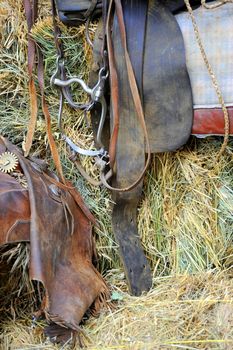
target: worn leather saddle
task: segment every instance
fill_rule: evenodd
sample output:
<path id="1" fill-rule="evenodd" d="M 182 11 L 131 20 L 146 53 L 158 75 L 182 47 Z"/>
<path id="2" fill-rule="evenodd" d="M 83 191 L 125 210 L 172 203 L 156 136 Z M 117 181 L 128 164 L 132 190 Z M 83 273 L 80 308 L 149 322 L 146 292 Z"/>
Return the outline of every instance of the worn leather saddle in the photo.
<path id="1" fill-rule="evenodd" d="M 181 145 L 185 144 L 191 133 L 193 114 L 192 92 L 186 65 L 184 44 L 182 34 L 175 18 L 174 14 L 184 9 L 185 5 L 183 0 L 152 0 L 148 1 L 140 0 L 129 1 L 123 0 L 122 4 L 127 35 L 127 45 L 143 104 L 151 151 L 156 152 L 170 151 L 178 149 Z M 129 114 L 136 114 L 131 95 L 127 75 L 124 54 L 119 33 L 119 28 L 115 17 L 112 34 L 114 45 L 114 53 L 116 61 L 120 95 L 120 109 L 121 125 L 125 125 L 125 119 L 130 118 Z M 95 8 L 94 15 L 100 12 L 104 1 L 83 0 L 85 1 L 71 0 L 65 1 L 57 0 L 57 7 L 60 18 L 64 23 L 71 25 L 77 25 L 86 19 L 86 14 L 90 14 L 91 9 Z M 101 58 L 98 50 L 101 45 L 96 37 L 94 48 L 94 67 L 101 66 Z M 92 124 L 95 132 L 97 110 L 93 112 Z M 94 83 L 98 77 L 92 71 L 90 80 Z M 200 1 L 192 0 L 190 4 L 200 6 Z M 109 134 L 105 129 L 106 137 L 105 143 L 107 147 Z M 132 137 L 137 138 L 137 130 Z"/>
<path id="2" fill-rule="evenodd" d="M 116 146 L 114 169 L 114 176 L 112 182 L 115 188 L 127 188 L 134 183 L 138 184 L 129 192 L 113 192 L 114 205 L 112 220 L 114 234 L 119 245 L 123 264 L 131 292 L 136 295 L 150 288 L 152 283 L 150 268 L 142 249 L 137 227 L 137 207 L 142 190 L 142 182 L 145 166 L 145 153 L 150 153 L 149 148 L 145 146 L 145 141 L 148 137 L 151 152 L 173 151 L 185 144 L 191 133 L 193 121 L 193 103 L 191 85 L 186 65 L 185 48 L 182 33 L 174 15 L 186 8 L 183 0 L 121 0 L 119 5 L 122 9 L 121 23 L 124 22 L 127 49 L 132 66 L 137 88 L 139 92 L 147 131 L 146 136 L 140 123 L 132 90 L 129 80 L 126 52 L 121 36 L 122 30 L 119 18 L 115 12 L 112 22 L 111 35 L 114 54 L 114 58 L 108 61 L 115 61 L 116 73 L 118 85 L 118 93 L 119 124 Z M 103 7 L 103 19 L 99 24 L 96 34 L 93 51 L 93 69 L 91 73 L 90 80 L 94 87 L 98 79 L 98 72 L 103 63 L 103 56 L 101 52 L 106 32 L 106 14 L 104 10 L 113 2 L 104 0 L 98 3 L 99 8 Z M 79 24 L 81 18 L 85 17 L 84 7 L 87 13 L 97 1 L 68 1 L 64 2 L 57 0 L 58 10 L 62 19 L 60 8 L 61 2 L 70 11 L 66 12 L 62 7 L 62 14 L 66 13 L 66 23 Z M 102 139 L 106 148 L 108 149 L 109 140 L 114 133 L 114 124 L 113 87 L 110 83 L 112 89 L 110 93 L 106 88 L 106 97 L 109 102 L 109 119 L 106 120 L 104 129 L 105 135 Z M 92 111 L 92 124 L 96 135 L 100 112 L 97 108 Z M 200 6 L 200 0 L 190 0 L 190 4 L 194 7 Z M 76 21 L 69 21 L 70 17 L 74 18 L 75 13 Z M 117 13 L 117 1 L 114 1 L 116 11 Z M 80 10 L 80 3 L 85 6 Z"/>

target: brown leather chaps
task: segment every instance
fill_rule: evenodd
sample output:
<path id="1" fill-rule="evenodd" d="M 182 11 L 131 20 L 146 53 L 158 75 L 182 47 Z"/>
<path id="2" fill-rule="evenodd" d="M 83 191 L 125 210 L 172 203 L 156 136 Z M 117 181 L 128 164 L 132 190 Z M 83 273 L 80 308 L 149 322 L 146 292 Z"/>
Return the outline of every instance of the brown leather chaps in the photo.
<path id="1" fill-rule="evenodd" d="M 19 161 L 17 172 L 24 174 L 27 184 L 27 188 L 23 187 L 13 176 L 0 172 L 0 246 L 8 243 L 30 241 L 30 279 L 42 282 L 45 289 L 45 296 L 42 307 L 42 311 L 48 321 L 75 331 L 79 330 L 79 324 L 87 310 L 91 307 L 93 311 L 97 311 L 108 294 L 108 289 L 103 279 L 92 263 L 95 253 L 95 249 L 92 236 L 92 223 L 94 219 L 79 194 L 74 188 L 62 186 L 54 174 L 48 171 L 44 163 L 36 159 L 25 159 L 20 150 L 4 138 L 0 136 L 0 154 L 7 151 L 15 154 Z M 59 337 L 58 333 L 54 334 Z"/>

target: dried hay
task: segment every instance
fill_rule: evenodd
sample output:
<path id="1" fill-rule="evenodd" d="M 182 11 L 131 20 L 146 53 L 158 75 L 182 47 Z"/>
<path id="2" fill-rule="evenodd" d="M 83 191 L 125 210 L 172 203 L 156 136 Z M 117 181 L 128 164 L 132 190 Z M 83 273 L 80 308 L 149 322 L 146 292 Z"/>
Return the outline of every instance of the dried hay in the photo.
<path id="1" fill-rule="evenodd" d="M 233 330 L 233 290 L 232 277 L 233 255 L 233 207 L 232 140 L 229 144 L 224 156 L 216 163 L 216 159 L 221 143 L 221 138 L 209 138 L 205 140 L 191 139 L 188 145 L 178 152 L 154 155 L 144 183 L 144 196 L 138 211 L 138 224 L 143 244 L 154 274 L 154 286 L 150 293 L 139 298 L 129 296 L 115 241 L 111 229 L 110 215 L 112 203 L 106 190 L 91 187 L 80 175 L 69 160 L 67 150 L 63 142 L 59 140 L 59 132 L 56 122 L 58 107 L 57 91 L 50 88 L 49 79 L 55 67 L 55 51 L 53 42 L 51 18 L 43 17 L 33 29 L 33 36 L 44 52 L 46 77 L 46 96 L 53 120 L 52 125 L 59 149 L 65 174 L 75 183 L 99 221 L 100 227 L 95 231 L 98 251 L 100 256 L 99 267 L 113 290 L 112 299 L 116 301 L 116 308 L 102 313 L 98 318 L 90 318 L 85 323 L 85 342 L 90 349 L 233 349 Z M 60 347 L 51 345 L 43 336 L 43 322 L 33 325 L 31 318 L 32 310 L 37 308 L 41 291 L 40 287 L 31 283 L 28 277 L 28 247 L 20 244 L 10 247 L 1 248 L 0 275 L 0 349 L 56 349 Z M 0 133 L 8 137 L 16 144 L 20 144 L 24 141 L 28 120 L 27 53 L 26 25 L 21 1 L 6 0 L 0 3 L 0 75 L 1 81 L 0 122 Z M 84 28 L 66 28 L 62 25 L 68 71 L 69 74 L 80 74 L 86 79 L 88 75 L 87 61 L 90 61 L 91 53 L 84 40 Z M 66 105 L 64 109 L 64 129 L 80 145 L 93 148 L 91 132 L 82 114 L 73 111 Z M 51 161 L 45 129 L 45 123 L 40 110 L 33 148 L 34 154 Z M 96 172 L 90 159 L 82 159 L 83 166 L 95 177 Z M 40 10 L 44 15 L 48 14 L 48 2 L 44 0 Z M 78 102 L 85 97 L 77 88 L 73 92 Z"/>

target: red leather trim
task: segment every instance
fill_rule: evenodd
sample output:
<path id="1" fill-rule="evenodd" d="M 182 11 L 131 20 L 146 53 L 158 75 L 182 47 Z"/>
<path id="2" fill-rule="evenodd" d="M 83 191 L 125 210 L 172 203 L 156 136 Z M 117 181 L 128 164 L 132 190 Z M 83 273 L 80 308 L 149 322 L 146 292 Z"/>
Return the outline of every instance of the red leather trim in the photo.
<path id="1" fill-rule="evenodd" d="M 224 135 L 224 119 L 223 112 L 221 108 L 211 108 L 207 109 L 198 109 L 194 110 L 194 117 L 192 129 L 192 134 L 197 135 L 206 135 L 210 134 L 215 135 Z M 233 135 L 233 107 L 229 107 L 228 110 L 230 122 L 230 134 Z"/>

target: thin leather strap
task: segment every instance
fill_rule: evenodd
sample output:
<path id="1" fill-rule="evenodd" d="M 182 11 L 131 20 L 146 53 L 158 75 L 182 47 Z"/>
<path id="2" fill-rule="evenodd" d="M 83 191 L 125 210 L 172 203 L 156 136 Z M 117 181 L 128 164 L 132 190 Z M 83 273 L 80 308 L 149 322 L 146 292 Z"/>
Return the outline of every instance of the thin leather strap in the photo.
<path id="1" fill-rule="evenodd" d="M 28 82 L 30 106 L 30 116 L 28 125 L 27 134 L 24 146 L 24 152 L 25 158 L 29 153 L 31 148 L 36 126 L 38 110 L 37 103 L 37 97 L 35 83 L 33 77 L 33 70 L 35 61 L 36 51 L 36 45 L 33 39 L 31 38 L 30 33 L 31 29 L 37 18 L 38 14 L 38 0 L 33 0 L 32 4 L 30 0 L 24 0 L 24 6 L 26 17 L 27 24 L 28 28 L 28 66 L 29 82 Z"/>
<path id="2" fill-rule="evenodd" d="M 41 93 L 41 100 L 43 113 L 46 121 L 46 129 L 48 137 L 48 140 L 52 156 L 61 181 L 65 184 L 65 181 L 63 173 L 60 159 L 55 141 L 52 134 L 51 125 L 51 119 L 47 104 L 45 99 L 44 90 L 44 75 L 43 62 L 43 58 L 42 54 L 40 50 L 38 50 L 38 80 Z"/>
<path id="3" fill-rule="evenodd" d="M 37 117 L 37 95 L 36 91 L 35 84 L 32 74 L 35 63 L 36 51 L 36 44 L 33 39 L 29 35 L 28 40 L 28 61 L 29 83 L 29 89 L 31 112 L 31 116 L 29 122 L 27 137 L 25 145 L 25 156 L 28 156 L 31 147 L 36 125 Z M 37 47 L 38 57 L 38 81 L 40 86 L 42 107 L 43 113 L 45 117 L 49 144 L 54 162 L 60 178 L 65 185 L 65 180 L 63 174 L 61 163 L 57 148 L 52 134 L 51 127 L 51 120 L 47 104 L 45 99 L 44 92 L 44 80 L 43 57 L 41 51 L 39 47 Z M 29 34 L 38 16 L 38 0 L 33 0 L 32 3 L 28 0 L 24 0 L 24 5 L 25 11 Z"/>
<path id="4" fill-rule="evenodd" d="M 63 48 L 62 43 L 60 37 L 61 33 L 59 27 L 58 27 L 56 18 L 57 16 L 57 12 L 55 2 L 55 0 L 51 0 L 52 16 L 53 24 L 54 36 L 54 40 L 58 56 L 61 58 L 63 57 Z"/>

